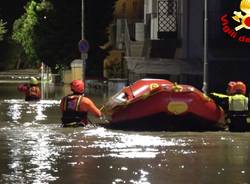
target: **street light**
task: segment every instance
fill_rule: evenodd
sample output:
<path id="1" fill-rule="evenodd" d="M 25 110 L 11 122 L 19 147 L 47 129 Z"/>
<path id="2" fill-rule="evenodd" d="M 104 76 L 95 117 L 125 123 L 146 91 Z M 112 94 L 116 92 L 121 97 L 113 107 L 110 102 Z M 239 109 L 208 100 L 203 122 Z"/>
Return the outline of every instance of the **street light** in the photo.
<path id="1" fill-rule="evenodd" d="M 84 29 L 85 31 L 84 26 L 85 11 L 84 13 L 85 4 L 84 0 L 82 0 L 81 3 L 82 7 L 81 5 L 81 39 L 79 43 L 79 46 L 81 54 L 81 58 L 83 62 L 83 71 L 82 69 L 83 74 L 82 74 L 83 80 L 85 83 L 86 71 L 86 62 L 87 56 L 88 44 L 86 40 L 85 41 Z"/>
<path id="2" fill-rule="evenodd" d="M 207 0 L 204 0 L 204 45 L 203 66 L 203 85 L 202 89 L 205 94 L 207 94 L 208 90 L 208 69 L 207 52 L 207 23 L 208 19 L 207 14 Z"/>
<path id="3" fill-rule="evenodd" d="M 84 0 L 82 0 L 81 3 L 82 7 L 81 8 L 81 39 L 84 40 L 84 13 L 85 15 L 84 10 L 85 5 L 84 7 L 85 3 L 84 5 Z"/>

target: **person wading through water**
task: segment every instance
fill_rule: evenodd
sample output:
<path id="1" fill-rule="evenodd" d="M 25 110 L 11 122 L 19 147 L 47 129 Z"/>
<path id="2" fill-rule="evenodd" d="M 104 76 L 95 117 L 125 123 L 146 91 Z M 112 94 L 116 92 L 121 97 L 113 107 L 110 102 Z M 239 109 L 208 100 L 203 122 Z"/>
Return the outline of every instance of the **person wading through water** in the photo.
<path id="1" fill-rule="evenodd" d="M 248 106 L 248 97 L 245 96 L 246 92 L 246 86 L 243 82 L 239 81 L 237 82 L 232 82 L 228 84 L 228 86 L 227 95 L 223 94 L 215 93 L 211 93 L 212 96 L 222 99 L 228 103 L 227 108 L 224 108 L 228 115 L 230 121 L 229 124 L 229 130 L 235 132 L 243 132 L 247 130 L 247 126 Z"/>
<path id="2" fill-rule="evenodd" d="M 38 80 L 34 77 L 30 77 L 30 81 L 29 84 L 22 84 L 18 86 L 18 91 L 19 91 L 25 94 L 25 101 L 39 101 L 41 98 L 41 93 L 40 89 L 38 85 Z"/>
<path id="3" fill-rule="evenodd" d="M 100 118 L 102 115 L 101 111 L 98 109 L 92 100 L 84 96 L 85 86 L 83 81 L 81 80 L 73 80 L 70 85 L 71 85 L 71 90 L 73 93 L 66 96 L 62 98 L 60 103 L 60 107 L 62 114 L 62 119 L 61 117 L 63 127 L 70 126 L 86 126 L 89 122 L 87 116 L 89 112 L 96 117 Z"/>

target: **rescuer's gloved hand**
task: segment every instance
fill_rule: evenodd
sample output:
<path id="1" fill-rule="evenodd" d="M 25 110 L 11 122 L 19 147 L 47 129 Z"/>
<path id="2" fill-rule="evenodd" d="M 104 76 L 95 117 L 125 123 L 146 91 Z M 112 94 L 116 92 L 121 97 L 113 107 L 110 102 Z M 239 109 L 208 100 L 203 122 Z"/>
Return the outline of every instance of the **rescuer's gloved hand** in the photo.
<path id="1" fill-rule="evenodd" d="M 213 92 L 211 93 L 210 94 L 210 95 L 215 96 L 215 93 Z"/>

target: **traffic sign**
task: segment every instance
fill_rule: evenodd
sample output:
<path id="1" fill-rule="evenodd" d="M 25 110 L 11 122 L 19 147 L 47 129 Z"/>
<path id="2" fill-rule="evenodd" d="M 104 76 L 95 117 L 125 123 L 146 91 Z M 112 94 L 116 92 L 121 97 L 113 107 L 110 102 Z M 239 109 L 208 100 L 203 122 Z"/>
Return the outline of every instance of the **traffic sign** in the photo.
<path id="1" fill-rule="evenodd" d="M 80 40 L 79 43 L 79 51 L 82 53 L 87 53 L 89 49 L 89 44 L 87 40 Z"/>

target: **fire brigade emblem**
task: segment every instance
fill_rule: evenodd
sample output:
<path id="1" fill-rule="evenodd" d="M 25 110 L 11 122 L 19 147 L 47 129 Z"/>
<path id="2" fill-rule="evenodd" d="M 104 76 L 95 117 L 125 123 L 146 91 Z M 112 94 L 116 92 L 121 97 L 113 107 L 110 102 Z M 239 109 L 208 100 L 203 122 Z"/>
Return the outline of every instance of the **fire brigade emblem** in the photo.
<path id="1" fill-rule="evenodd" d="M 240 6 L 240 10 L 242 11 L 234 11 L 234 16 L 231 17 L 237 22 L 242 23 L 234 28 L 237 32 L 238 31 L 243 28 L 248 29 L 250 29 L 250 0 L 241 0 Z"/>

